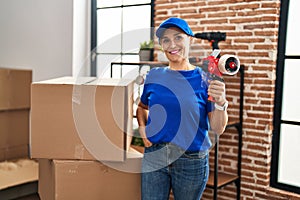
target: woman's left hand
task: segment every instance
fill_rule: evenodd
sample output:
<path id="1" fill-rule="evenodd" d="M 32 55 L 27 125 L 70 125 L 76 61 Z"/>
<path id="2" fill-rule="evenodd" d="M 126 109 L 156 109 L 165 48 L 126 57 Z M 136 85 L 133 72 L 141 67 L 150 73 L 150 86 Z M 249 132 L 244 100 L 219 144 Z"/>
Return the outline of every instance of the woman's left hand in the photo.
<path id="1" fill-rule="evenodd" d="M 208 95 L 212 96 L 217 104 L 221 106 L 223 106 L 226 101 L 226 96 L 225 83 L 217 80 L 211 80 L 208 88 Z"/>

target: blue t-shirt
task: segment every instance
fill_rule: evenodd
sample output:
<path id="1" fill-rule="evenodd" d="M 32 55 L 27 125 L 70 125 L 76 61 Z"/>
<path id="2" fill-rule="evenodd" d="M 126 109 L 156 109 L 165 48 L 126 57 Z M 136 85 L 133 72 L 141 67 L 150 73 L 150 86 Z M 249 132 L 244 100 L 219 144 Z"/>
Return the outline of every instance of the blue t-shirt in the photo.
<path id="1" fill-rule="evenodd" d="M 153 68 L 147 74 L 143 91 L 141 98 L 141 102 L 149 107 L 149 114 L 146 129 L 147 138 L 153 143 L 173 143 L 188 151 L 203 151 L 209 149 L 211 144 L 208 134 L 209 126 L 208 113 L 212 111 L 212 103 L 207 100 L 208 98 L 207 90 L 208 88 L 206 74 L 201 68 L 197 67 L 193 70 L 181 71 L 172 70 L 167 67 Z"/>

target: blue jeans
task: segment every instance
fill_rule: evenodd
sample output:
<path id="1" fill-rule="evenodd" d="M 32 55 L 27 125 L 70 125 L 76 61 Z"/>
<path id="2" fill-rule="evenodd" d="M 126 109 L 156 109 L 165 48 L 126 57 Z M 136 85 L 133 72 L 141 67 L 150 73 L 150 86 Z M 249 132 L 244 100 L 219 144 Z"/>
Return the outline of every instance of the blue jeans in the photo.
<path id="1" fill-rule="evenodd" d="M 208 179 L 209 169 L 208 152 L 186 152 L 172 144 L 166 143 L 168 144 L 155 144 L 145 149 L 142 165 L 142 200 L 168 200 L 171 189 L 173 193 L 175 200 L 199 200 L 201 197 L 206 185 Z"/>

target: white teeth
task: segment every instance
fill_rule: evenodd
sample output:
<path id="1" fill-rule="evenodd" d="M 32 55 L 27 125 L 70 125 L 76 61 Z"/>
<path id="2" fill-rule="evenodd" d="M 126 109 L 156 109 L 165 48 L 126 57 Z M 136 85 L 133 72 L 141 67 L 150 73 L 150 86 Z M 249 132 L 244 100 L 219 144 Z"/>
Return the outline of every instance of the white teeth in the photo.
<path id="1" fill-rule="evenodd" d="M 169 54 L 174 54 L 178 53 L 178 50 L 174 50 L 169 52 L 171 53 Z"/>

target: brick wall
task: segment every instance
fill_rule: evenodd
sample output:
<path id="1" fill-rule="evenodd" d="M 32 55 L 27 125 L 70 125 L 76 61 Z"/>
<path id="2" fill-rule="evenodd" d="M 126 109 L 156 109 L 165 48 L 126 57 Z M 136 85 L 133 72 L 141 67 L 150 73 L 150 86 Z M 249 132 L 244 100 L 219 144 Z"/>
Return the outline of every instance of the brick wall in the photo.
<path id="1" fill-rule="evenodd" d="M 300 196 L 273 189 L 269 187 L 270 177 L 272 126 L 274 99 L 275 77 L 280 4 L 280 0 L 155 0 L 155 25 L 156 27 L 165 19 L 172 16 L 180 17 L 186 19 L 195 33 L 206 31 L 221 31 L 227 33 L 227 38 L 225 42 L 220 42 L 219 45 L 223 53 L 231 53 L 237 55 L 240 59 L 241 63 L 245 66 L 245 81 L 243 123 L 242 171 L 241 188 L 241 199 L 245 200 L 260 199 L 300 199 Z M 236 173 L 237 167 L 237 132 L 233 129 L 228 129 L 220 138 L 220 155 L 219 153 L 220 165 L 219 170 L 230 173 Z M 234 120 L 238 119 L 239 109 L 239 86 L 238 77 L 225 77 L 227 86 L 227 97 L 230 102 L 229 112 L 230 120 Z M 192 47 L 191 56 L 203 56 L 207 55 L 212 51 L 207 41 L 196 40 Z M 235 191 L 236 193 L 235 185 L 231 184 L 219 190 L 219 199 L 229 200 L 236 199 Z M 202 199 L 212 199 L 213 190 L 207 188 Z M 212 166 L 212 155 L 211 157 L 211 168 Z"/>

